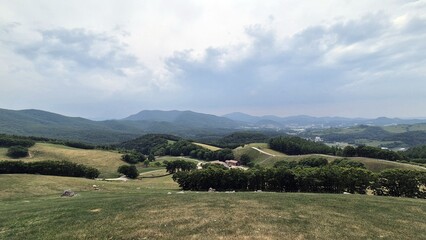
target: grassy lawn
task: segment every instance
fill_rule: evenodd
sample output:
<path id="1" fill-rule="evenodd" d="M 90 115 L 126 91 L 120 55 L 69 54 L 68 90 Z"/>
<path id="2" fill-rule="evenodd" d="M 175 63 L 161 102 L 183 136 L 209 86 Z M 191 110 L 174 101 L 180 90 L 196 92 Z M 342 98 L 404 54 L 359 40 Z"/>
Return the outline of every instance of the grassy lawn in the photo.
<path id="1" fill-rule="evenodd" d="M 83 179 L 22 175 L 0 175 L 0 193 L 7 192 L 11 194 L 0 202 L 0 239 L 166 239 L 380 239 L 426 239 L 426 200 L 358 195 L 289 193 L 256 193 L 250 192 L 226 193 L 188 192 L 178 195 L 176 187 L 170 189 L 166 179 L 156 179 L 158 186 L 154 182 L 134 181 L 122 183 L 111 183 Z M 78 195 L 72 198 L 59 198 L 60 191 L 71 185 Z M 19 192 L 19 188 L 30 190 L 31 183 L 45 188 L 39 191 L 40 196 Z M 92 184 L 100 185 L 101 190 L 95 191 L 91 189 Z"/>

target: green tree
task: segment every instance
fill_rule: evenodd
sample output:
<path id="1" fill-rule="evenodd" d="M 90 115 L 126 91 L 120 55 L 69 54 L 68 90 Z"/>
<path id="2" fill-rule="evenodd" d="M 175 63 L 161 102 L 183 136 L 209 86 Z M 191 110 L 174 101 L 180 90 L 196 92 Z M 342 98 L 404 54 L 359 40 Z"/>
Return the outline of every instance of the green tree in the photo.
<path id="1" fill-rule="evenodd" d="M 150 161 L 148 159 L 143 162 L 143 163 L 145 167 L 148 167 L 150 163 Z"/>
<path id="2" fill-rule="evenodd" d="M 122 174 L 123 174 L 129 178 L 134 179 L 136 179 L 139 175 L 139 173 L 137 169 L 134 165 L 123 165 L 119 167 L 117 171 Z"/>
<path id="3" fill-rule="evenodd" d="M 150 153 L 148 157 L 148 160 L 151 162 L 155 161 L 155 157 L 153 153 Z"/>
<path id="4" fill-rule="evenodd" d="M 28 148 L 27 147 L 19 146 L 10 146 L 7 152 L 7 156 L 11 157 L 12 158 L 20 158 L 27 157 L 29 154 Z"/>
<path id="5" fill-rule="evenodd" d="M 246 154 L 242 154 L 239 161 L 240 161 L 241 164 L 247 166 L 252 167 L 254 165 L 251 160 L 250 156 Z"/>

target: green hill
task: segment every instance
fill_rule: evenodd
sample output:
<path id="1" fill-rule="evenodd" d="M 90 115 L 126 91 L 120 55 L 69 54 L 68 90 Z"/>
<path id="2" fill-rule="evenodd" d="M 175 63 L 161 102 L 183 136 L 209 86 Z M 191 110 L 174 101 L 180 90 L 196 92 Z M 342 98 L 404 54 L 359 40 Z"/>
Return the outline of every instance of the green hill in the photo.
<path id="1" fill-rule="evenodd" d="M 276 162 L 283 161 L 298 161 L 304 158 L 311 157 L 321 157 L 325 158 L 329 161 L 333 161 L 335 159 L 341 158 L 343 157 L 329 155 L 317 154 L 295 155 L 290 156 L 273 150 L 268 148 L 268 145 L 265 143 L 254 143 L 252 144 L 248 144 L 243 147 L 241 147 L 234 149 L 234 155 L 238 158 L 243 154 L 249 155 L 253 162 L 261 166 L 268 167 L 272 167 Z M 378 159 L 367 158 L 357 157 L 349 157 L 348 159 L 363 163 L 367 169 L 372 171 L 377 172 L 387 169 L 391 169 L 395 168 L 417 170 L 426 171 L 426 168 L 420 166 L 404 163 L 397 162 Z M 263 154 L 261 151 L 267 152 Z M 256 148 L 260 150 L 256 150 Z"/>

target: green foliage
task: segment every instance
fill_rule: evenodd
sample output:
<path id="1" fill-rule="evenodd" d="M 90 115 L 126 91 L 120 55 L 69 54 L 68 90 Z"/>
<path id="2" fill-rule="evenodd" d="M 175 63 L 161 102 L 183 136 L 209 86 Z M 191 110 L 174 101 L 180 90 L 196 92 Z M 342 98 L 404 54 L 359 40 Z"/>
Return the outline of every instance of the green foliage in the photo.
<path id="1" fill-rule="evenodd" d="M 121 159 L 126 162 L 130 164 L 135 164 L 139 162 L 144 162 L 146 158 L 143 154 L 136 152 L 132 152 L 125 154 L 121 156 Z"/>
<path id="2" fill-rule="evenodd" d="M 381 172 L 377 177 L 376 183 L 374 187 L 375 194 L 380 195 L 390 196 L 394 196 L 399 197 L 399 196 L 408 197 L 417 197 L 426 198 L 426 189 L 424 189 L 426 176 L 426 172 L 421 172 L 409 170 L 395 169 L 390 169 Z"/>
<path id="3" fill-rule="evenodd" d="M 19 146 L 12 146 L 8 149 L 7 156 L 8 156 L 12 158 L 20 158 L 27 157 L 29 154 L 28 148 L 27 147 Z"/>
<path id="4" fill-rule="evenodd" d="M 270 169 L 256 168 L 245 171 L 238 169 L 232 169 L 228 170 L 208 168 L 206 169 L 188 172 L 178 172 L 172 177 L 180 186 L 183 190 L 206 190 L 211 187 L 217 190 L 238 190 L 242 191 L 253 190 L 257 190 L 295 192 L 299 191 L 304 192 L 315 192 L 338 193 L 345 191 L 356 193 L 365 194 L 373 178 L 373 173 L 365 169 L 353 168 L 344 168 L 333 166 L 334 167 L 311 168 L 312 167 L 291 169 L 283 168 L 276 168 Z"/>
<path id="5" fill-rule="evenodd" d="M 143 163 L 145 167 L 148 167 L 150 163 L 150 162 L 147 158 Z"/>
<path id="6" fill-rule="evenodd" d="M 27 137 L 15 136 L 0 134 L 0 147 L 22 146 L 25 147 L 32 147 L 35 143 L 35 141 Z"/>
<path id="7" fill-rule="evenodd" d="M 403 155 L 397 152 L 392 151 L 370 146 L 361 145 L 356 147 L 348 146 L 346 146 L 343 150 L 343 156 L 346 157 L 362 157 L 375 158 L 388 160 L 393 161 L 405 159 Z"/>
<path id="8" fill-rule="evenodd" d="M 155 157 L 154 154 L 150 153 L 148 157 L 148 160 L 151 162 L 155 161 Z"/>
<path id="9" fill-rule="evenodd" d="M 407 158 L 414 159 L 426 159 L 426 145 L 421 145 L 409 149 L 403 153 Z"/>
<path id="10" fill-rule="evenodd" d="M 190 171 L 196 169 L 196 163 L 188 161 L 182 160 L 177 160 L 175 161 L 165 161 L 164 163 L 166 167 L 166 171 L 170 173 L 175 173 L 181 171 Z"/>
<path id="11" fill-rule="evenodd" d="M 134 150 L 143 154 L 147 155 L 151 153 L 155 153 L 159 155 L 166 155 L 170 153 L 170 149 L 168 145 L 168 140 L 172 140 L 176 141 L 181 139 L 175 136 L 163 134 L 147 134 L 138 138 L 128 141 L 122 143 L 117 146 L 129 150 Z"/>
<path id="12" fill-rule="evenodd" d="M 78 164 L 66 161 L 45 161 L 31 162 L 27 163 L 19 161 L 0 161 L 0 174 L 22 174 L 20 173 L 33 174 L 50 175 L 59 176 L 82 177 L 92 179 L 98 177 L 100 173 L 97 169 L 80 164 Z"/>
<path id="13" fill-rule="evenodd" d="M 219 146 L 223 148 L 235 148 L 242 145 L 255 142 L 267 142 L 269 138 L 269 137 L 262 133 L 254 132 L 236 132 L 222 138 L 218 140 L 213 142 L 213 145 Z"/>
<path id="14" fill-rule="evenodd" d="M 324 144 L 315 142 L 292 136 L 283 136 L 270 139 L 269 144 L 270 148 L 274 150 L 282 152 L 289 155 L 312 154 L 310 153 L 327 154 L 331 154 L 335 151 L 333 149 Z"/>
<path id="15" fill-rule="evenodd" d="M 136 179 L 139 175 L 139 173 L 137 169 L 134 165 L 121 165 L 117 170 L 117 172 L 122 174 L 129 178 L 134 179 Z"/>
<path id="16" fill-rule="evenodd" d="M 240 161 L 239 159 L 240 164 L 250 167 L 253 167 L 254 166 L 254 162 L 253 164 L 252 160 L 248 154 L 242 154 L 240 157 Z"/>
<path id="17" fill-rule="evenodd" d="M 343 158 L 339 159 L 335 159 L 332 163 L 331 161 L 331 165 L 335 165 L 341 167 L 347 167 L 364 168 L 365 170 L 365 165 L 363 163 L 354 161 L 346 158 Z"/>

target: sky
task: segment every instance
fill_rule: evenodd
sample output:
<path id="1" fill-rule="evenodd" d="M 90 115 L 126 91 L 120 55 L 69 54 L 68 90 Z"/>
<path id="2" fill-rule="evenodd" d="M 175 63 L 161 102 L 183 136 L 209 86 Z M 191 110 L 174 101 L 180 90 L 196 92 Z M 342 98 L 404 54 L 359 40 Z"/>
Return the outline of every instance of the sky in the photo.
<path id="1" fill-rule="evenodd" d="M 242 112 L 258 116 L 272 114 L 280 116 L 301 115 L 359 117 L 426 117 L 426 0 L 411 1 L 407 0 L 325 0 L 317 1 L 295 0 L 224 0 L 206 1 L 200 0 L 112 1 L 108 0 L 60 1 L 40 0 L 36 1 L 0 0 L 0 109 L 39 109 L 71 116 L 79 116 L 97 120 L 122 118 L 143 110 L 189 110 L 220 115 L 233 112 Z"/>

